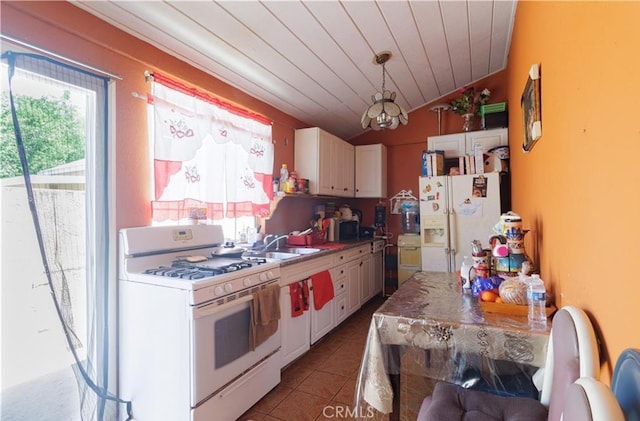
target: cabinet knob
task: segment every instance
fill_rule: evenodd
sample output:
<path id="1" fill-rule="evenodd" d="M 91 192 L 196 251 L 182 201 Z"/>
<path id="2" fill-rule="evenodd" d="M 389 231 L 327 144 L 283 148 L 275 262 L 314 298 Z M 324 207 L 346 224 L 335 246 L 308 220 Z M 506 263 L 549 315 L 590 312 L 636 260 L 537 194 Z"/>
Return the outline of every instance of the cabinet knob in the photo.
<path id="1" fill-rule="evenodd" d="M 363 262 L 359 262 L 361 263 L 358 265 L 362 266 L 363 264 Z"/>
<path id="2" fill-rule="evenodd" d="M 344 274 L 344 270 L 341 270 L 340 274 Z"/>

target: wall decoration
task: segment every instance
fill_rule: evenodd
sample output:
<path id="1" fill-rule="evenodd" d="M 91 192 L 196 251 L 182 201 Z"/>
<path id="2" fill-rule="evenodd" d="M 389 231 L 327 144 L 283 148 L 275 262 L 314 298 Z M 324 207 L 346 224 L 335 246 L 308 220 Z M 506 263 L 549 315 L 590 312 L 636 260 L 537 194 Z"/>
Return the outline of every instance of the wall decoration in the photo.
<path id="1" fill-rule="evenodd" d="M 541 125 L 540 78 L 539 65 L 535 64 L 531 66 L 528 79 L 521 98 L 521 106 L 523 113 L 524 133 L 523 148 L 524 152 L 529 152 L 533 147 L 535 143 L 541 136 Z"/>

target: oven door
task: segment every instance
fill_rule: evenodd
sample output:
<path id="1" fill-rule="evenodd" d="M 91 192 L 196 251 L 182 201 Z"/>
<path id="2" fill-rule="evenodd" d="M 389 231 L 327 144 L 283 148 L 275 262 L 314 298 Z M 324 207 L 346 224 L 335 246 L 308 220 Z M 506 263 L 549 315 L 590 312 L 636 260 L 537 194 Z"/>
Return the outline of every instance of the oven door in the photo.
<path id="1" fill-rule="evenodd" d="M 246 295 L 232 301 L 219 304 L 222 300 L 195 308 L 192 323 L 192 382 L 191 407 L 195 407 L 230 382 L 239 377 L 245 372 L 279 349 L 281 345 L 280 323 L 275 334 L 270 337 L 253 351 L 249 349 L 250 304 L 252 299 L 252 295 Z"/>

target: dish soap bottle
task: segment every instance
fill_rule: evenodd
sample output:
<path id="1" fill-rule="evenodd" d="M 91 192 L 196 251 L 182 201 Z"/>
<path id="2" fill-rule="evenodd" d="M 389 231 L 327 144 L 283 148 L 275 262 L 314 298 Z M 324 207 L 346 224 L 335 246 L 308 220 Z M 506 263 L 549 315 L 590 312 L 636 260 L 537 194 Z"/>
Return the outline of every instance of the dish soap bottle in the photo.
<path id="1" fill-rule="evenodd" d="M 288 188 L 286 188 L 289 178 L 289 174 L 287 164 L 282 164 L 282 166 L 280 170 L 280 188 L 279 188 L 281 192 L 286 192 Z"/>

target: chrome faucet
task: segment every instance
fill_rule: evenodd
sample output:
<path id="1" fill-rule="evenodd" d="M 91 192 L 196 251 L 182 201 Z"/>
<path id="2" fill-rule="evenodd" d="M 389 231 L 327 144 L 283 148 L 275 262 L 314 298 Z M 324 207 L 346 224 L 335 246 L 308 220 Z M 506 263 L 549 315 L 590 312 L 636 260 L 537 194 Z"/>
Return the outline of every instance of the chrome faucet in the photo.
<path id="1" fill-rule="evenodd" d="M 279 250 L 279 245 L 280 247 L 279 241 L 288 237 L 288 235 L 282 235 L 278 236 L 270 234 L 266 236 L 265 235 L 264 242 L 263 240 L 264 246 L 261 248 L 266 251 L 267 250 L 268 250 L 275 242 L 276 246 L 275 250 Z M 276 237 L 272 240 L 269 240 L 273 237 Z"/>

